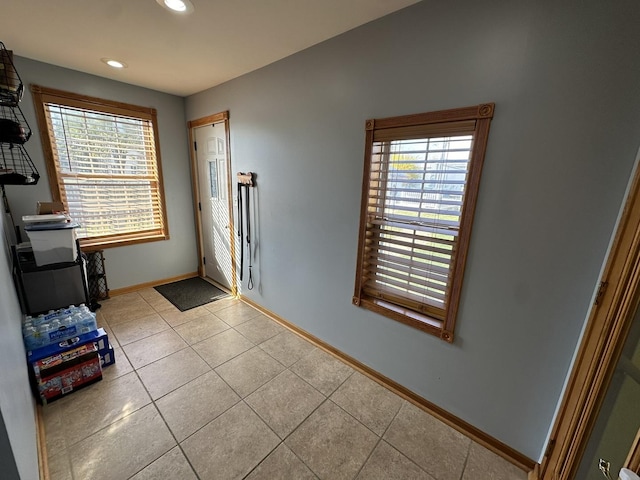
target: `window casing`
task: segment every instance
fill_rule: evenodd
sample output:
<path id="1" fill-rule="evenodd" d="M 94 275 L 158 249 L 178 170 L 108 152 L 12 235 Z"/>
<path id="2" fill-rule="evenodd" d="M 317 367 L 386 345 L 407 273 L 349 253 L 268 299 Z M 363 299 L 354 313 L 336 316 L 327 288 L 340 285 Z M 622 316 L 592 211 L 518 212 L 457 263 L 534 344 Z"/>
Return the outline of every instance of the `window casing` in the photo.
<path id="1" fill-rule="evenodd" d="M 32 88 L 53 199 L 62 202 L 72 218 L 82 226 L 76 232 L 83 248 L 101 248 L 168 239 L 168 233 L 155 109 L 137 106 L 35 86 Z"/>
<path id="2" fill-rule="evenodd" d="M 366 141 L 357 266 L 353 303 L 452 342 L 480 177 L 494 105 L 490 103 L 471 107 L 366 121 Z"/>

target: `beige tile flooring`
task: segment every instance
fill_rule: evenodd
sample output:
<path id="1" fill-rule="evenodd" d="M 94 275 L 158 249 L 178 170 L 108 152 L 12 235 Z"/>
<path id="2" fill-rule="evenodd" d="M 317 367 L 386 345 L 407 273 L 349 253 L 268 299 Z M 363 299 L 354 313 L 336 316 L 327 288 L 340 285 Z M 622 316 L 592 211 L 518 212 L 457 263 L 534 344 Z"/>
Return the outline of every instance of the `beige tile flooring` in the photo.
<path id="1" fill-rule="evenodd" d="M 106 329 L 116 352 L 116 364 L 105 369 L 104 380 L 43 407 L 51 480 L 96 480 L 325 479 L 526 480 L 527 474 L 250 307 L 234 299 L 225 299 L 184 312 L 179 311 L 152 288 L 108 299 L 98 313 L 98 324 Z"/>

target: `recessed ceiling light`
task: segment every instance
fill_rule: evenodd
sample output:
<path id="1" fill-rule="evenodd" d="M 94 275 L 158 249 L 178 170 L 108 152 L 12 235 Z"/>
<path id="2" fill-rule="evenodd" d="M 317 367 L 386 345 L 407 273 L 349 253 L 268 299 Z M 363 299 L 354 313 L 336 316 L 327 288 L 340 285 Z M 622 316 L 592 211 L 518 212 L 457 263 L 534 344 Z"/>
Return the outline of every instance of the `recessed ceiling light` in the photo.
<path id="1" fill-rule="evenodd" d="M 123 62 L 109 58 L 102 58 L 101 61 L 111 67 L 118 69 L 127 68 L 127 64 Z"/>
<path id="2" fill-rule="evenodd" d="M 175 13 L 186 14 L 190 13 L 194 11 L 194 7 L 190 0 L 156 0 L 158 4 L 159 4 L 171 11 Z"/>

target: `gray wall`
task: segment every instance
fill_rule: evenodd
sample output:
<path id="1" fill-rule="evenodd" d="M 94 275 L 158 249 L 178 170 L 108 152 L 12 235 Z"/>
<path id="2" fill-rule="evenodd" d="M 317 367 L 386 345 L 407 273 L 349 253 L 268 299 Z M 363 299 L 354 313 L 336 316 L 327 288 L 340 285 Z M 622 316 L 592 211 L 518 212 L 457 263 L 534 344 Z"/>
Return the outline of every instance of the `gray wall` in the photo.
<path id="1" fill-rule="evenodd" d="M 34 84 L 127 103 L 156 108 L 158 113 L 158 122 L 165 195 L 169 226 L 170 240 L 109 249 L 105 250 L 105 265 L 109 289 L 116 289 L 194 272 L 197 270 L 197 255 L 190 178 L 190 164 L 183 98 L 150 90 L 23 58 L 17 57 L 14 62 L 26 88 L 21 108 L 34 133 L 32 138 L 25 146 L 41 175 L 39 183 L 35 186 L 6 187 L 15 221 L 19 223 L 23 215 L 36 213 L 37 200 L 51 200 L 51 195 L 29 85 Z"/>
<path id="2" fill-rule="evenodd" d="M 4 233 L 4 212 L 0 216 L 0 386 L 0 459 L 0 477 L 7 480 L 20 479 L 26 480 L 39 478 L 34 407 L 34 403 L 29 386 L 25 352 L 22 340 L 21 325 L 21 312 L 14 287 L 11 273 L 10 258 Z"/>
<path id="3" fill-rule="evenodd" d="M 570 2 L 486 1 L 463 0 L 445 2 L 425 1 L 220 86 L 186 98 L 187 120 L 230 109 L 232 171 L 257 171 L 256 288 L 244 295 L 532 458 L 539 458 L 585 317 L 635 157 L 640 129 L 640 58 L 636 53 L 640 40 L 640 4 L 634 0 Z M 351 304 L 355 271 L 365 119 L 465 106 L 492 101 L 496 103 L 477 209 L 454 343 L 449 344 Z"/>

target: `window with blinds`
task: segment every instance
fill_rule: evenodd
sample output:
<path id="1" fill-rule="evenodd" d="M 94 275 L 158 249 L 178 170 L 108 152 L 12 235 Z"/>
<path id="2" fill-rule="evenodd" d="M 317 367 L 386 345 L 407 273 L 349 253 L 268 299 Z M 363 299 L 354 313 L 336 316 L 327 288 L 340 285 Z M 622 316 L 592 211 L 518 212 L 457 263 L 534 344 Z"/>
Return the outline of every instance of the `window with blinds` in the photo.
<path id="1" fill-rule="evenodd" d="M 62 201 L 73 220 L 81 225 L 77 232 L 83 246 L 116 246 L 168 238 L 155 110 L 148 108 L 114 102 L 33 86 L 33 92 L 44 147 L 53 199 Z"/>
<path id="2" fill-rule="evenodd" d="M 363 185 L 357 271 L 354 303 L 438 336 L 448 341 L 452 340 L 473 216 L 490 123 L 494 108 L 493 103 L 478 106 L 399 117 L 369 120 L 366 125 L 365 167 Z"/>

